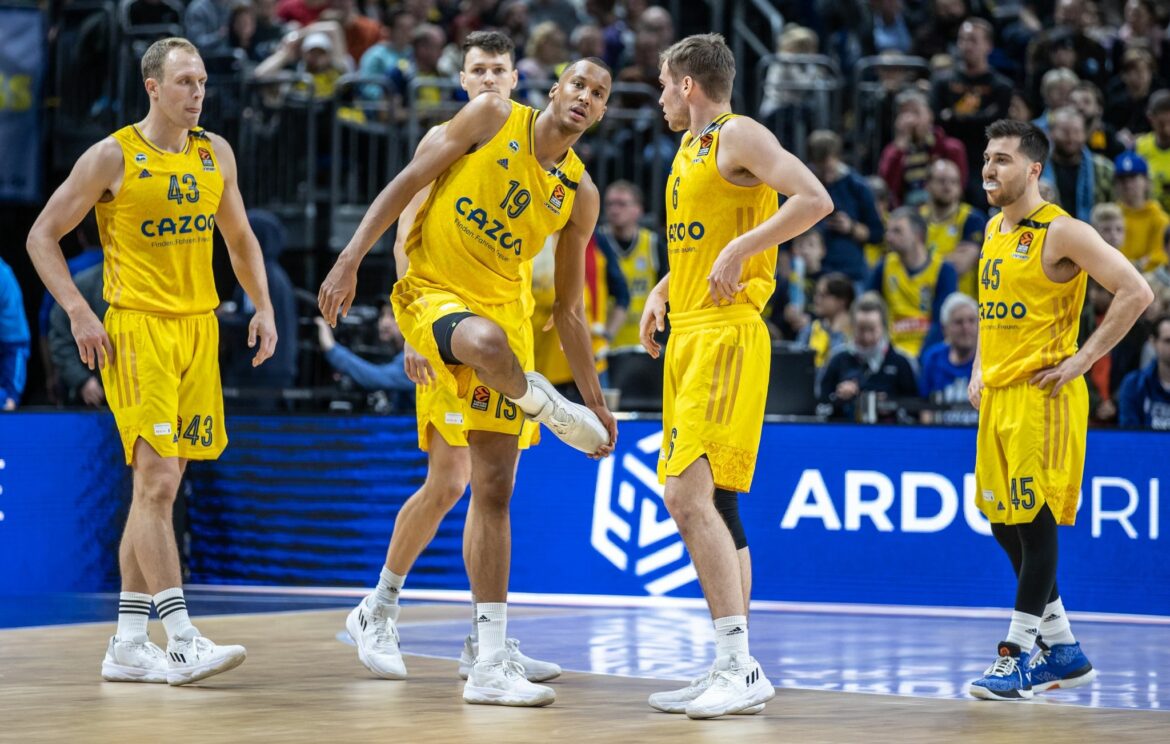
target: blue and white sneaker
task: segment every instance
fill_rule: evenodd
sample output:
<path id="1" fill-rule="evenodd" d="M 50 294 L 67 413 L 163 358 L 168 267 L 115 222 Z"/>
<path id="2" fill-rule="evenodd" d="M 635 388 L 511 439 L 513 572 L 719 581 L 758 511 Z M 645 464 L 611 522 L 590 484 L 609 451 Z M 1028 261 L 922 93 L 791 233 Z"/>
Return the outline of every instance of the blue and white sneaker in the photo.
<path id="1" fill-rule="evenodd" d="M 1089 684 L 1096 679 L 1098 673 L 1082 651 L 1079 642 L 1070 644 L 1055 644 L 1048 646 L 1041 644 L 1031 663 L 1029 670 L 1034 692 L 1041 692 L 1053 689 L 1069 689 Z"/>
<path id="2" fill-rule="evenodd" d="M 968 690 L 973 697 L 988 700 L 1006 700 L 1010 701 L 1031 699 L 1033 695 L 1031 678 L 1029 672 L 1029 654 L 1022 651 L 1017 644 L 1001 642 L 998 648 L 999 658 L 985 672 L 983 677 L 970 683 Z"/>

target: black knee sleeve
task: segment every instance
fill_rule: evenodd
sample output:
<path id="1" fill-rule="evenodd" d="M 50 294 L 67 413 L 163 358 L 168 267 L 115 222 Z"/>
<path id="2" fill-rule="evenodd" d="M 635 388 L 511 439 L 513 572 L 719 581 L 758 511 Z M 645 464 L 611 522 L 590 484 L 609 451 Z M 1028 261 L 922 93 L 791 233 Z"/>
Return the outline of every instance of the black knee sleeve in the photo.
<path id="1" fill-rule="evenodd" d="M 1046 504 L 1038 513 L 1032 523 L 1017 525 L 1021 547 L 1022 559 L 1019 574 L 1019 581 L 1015 610 L 1042 617 L 1045 606 L 1056 594 L 1056 575 L 1058 559 L 1057 523 Z"/>
<path id="2" fill-rule="evenodd" d="M 738 496 L 737 492 L 715 488 L 714 504 L 728 528 L 730 532 L 737 550 L 748 547 L 747 538 L 740 518 L 738 506 Z"/>
<path id="3" fill-rule="evenodd" d="M 463 363 L 454 356 L 451 346 L 451 341 L 455 328 L 460 322 L 469 317 L 474 317 L 474 313 L 463 311 L 444 316 L 435 321 L 432 327 L 434 336 L 441 358 L 447 364 L 458 365 Z"/>

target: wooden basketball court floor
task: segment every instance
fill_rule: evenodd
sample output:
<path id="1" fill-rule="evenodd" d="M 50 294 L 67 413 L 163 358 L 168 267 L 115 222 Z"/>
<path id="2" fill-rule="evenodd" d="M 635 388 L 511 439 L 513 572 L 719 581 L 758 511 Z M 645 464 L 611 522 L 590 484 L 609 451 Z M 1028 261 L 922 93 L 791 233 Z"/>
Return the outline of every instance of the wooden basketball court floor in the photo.
<path id="1" fill-rule="evenodd" d="M 1080 623 L 1080 636 L 1102 670 L 1100 679 L 1087 689 L 1044 695 L 1029 703 L 990 703 L 963 698 L 963 681 L 974 678 L 990 660 L 1004 621 L 757 611 L 753 616 L 753 651 L 777 686 L 777 696 L 761 714 L 700 721 L 655 712 L 644 703 L 650 693 L 676 686 L 709 663 L 710 644 L 693 640 L 709 629 L 703 611 L 511 606 L 509 630 L 530 654 L 562 663 L 567 672 L 551 683 L 559 697 L 548 709 L 514 709 L 463 704 L 456 660 L 468 622 L 468 609 L 458 604 L 406 605 L 400 627 L 410 680 L 376 680 L 360 665 L 345 638 L 344 619 L 353 599 L 334 597 L 331 609 L 198 616 L 195 623 L 209 638 L 247 646 L 250 657 L 241 668 L 190 686 L 103 683 L 98 672 L 112 622 L 0 629 L 0 742 L 427 742 L 1038 742 L 1170 742 L 1168 637 L 1168 626 Z M 162 627 L 152 619 L 152 635 L 160 641 Z"/>

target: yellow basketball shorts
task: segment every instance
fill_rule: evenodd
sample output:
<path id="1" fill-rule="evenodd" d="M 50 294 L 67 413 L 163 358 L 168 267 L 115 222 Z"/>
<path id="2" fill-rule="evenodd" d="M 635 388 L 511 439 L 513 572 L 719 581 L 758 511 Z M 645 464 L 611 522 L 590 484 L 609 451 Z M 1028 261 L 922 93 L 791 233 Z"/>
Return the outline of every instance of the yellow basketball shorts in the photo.
<path id="1" fill-rule="evenodd" d="M 980 406 L 976 461 L 976 498 L 978 506 L 991 522 L 1005 524 L 1031 523 L 1043 505 L 1047 503 L 1058 525 L 1074 525 L 1085 461 L 1088 414 L 1088 394 L 1084 378 L 1078 378 L 1061 388 L 1057 397 L 1025 381 L 1000 388 L 984 388 Z"/>
<path id="2" fill-rule="evenodd" d="M 433 324 L 441 318 L 458 312 L 470 312 L 493 321 L 505 331 L 511 348 L 525 371 L 533 370 L 533 339 L 531 322 L 521 300 L 502 306 L 492 306 L 489 311 L 471 306 L 454 292 L 416 284 L 407 278 L 396 283 L 391 299 L 399 326 L 407 342 L 430 361 L 436 373 L 436 382 L 416 388 L 416 411 L 420 449 L 429 451 L 429 427 L 433 426 L 446 443 L 452 446 L 467 446 L 467 432 L 484 431 L 518 435 L 520 448 L 524 449 L 539 442 L 539 425 L 527 420 L 519 409 L 497 391 L 486 386 L 472 369 L 464 365 L 448 365 L 442 359 L 434 335 Z"/>
<path id="3" fill-rule="evenodd" d="M 754 306 L 735 307 L 670 314 L 672 332 L 666 348 L 663 409 L 663 442 L 658 465 L 659 482 L 665 483 L 667 477 L 680 475 L 704 454 L 708 458 L 716 487 L 738 492 L 750 491 L 762 428 L 770 370 L 771 344 L 767 329 Z"/>
<path id="4" fill-rule="evenodd" d="M 135 443 L 141 436 L 160 456 L 204 460 L 217 458 L 227 445 L 218 357 L 219 349 L 219 322 L 213 313 L 180 317 L 166 317 L 110 308 L 103 323 L 115 350 L 114 358 L 101 373 L 106 397 L 117 423 L 127 464 L 132 464 Z"/>

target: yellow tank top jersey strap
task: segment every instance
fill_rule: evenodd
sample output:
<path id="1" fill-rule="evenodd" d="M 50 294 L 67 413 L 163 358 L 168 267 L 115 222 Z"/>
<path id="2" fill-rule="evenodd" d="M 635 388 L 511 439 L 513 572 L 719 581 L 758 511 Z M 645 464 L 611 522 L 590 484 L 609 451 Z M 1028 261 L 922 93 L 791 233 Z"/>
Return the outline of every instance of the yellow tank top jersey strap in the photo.
<path id="1" fill-rule="evenodd" d="M 644 228 L 639 228 L 627 252 L 621 249 L 611 230 L 607 227 L 601 230 L 603 237 L 608 240 L 618 257 L 620 267 L 629 287 L 628 321 L 615 334 L 613 345 L 617 347 L 639 344 L 639 323 L 649 292 L 656 284 L 662 271 L 658 265 L 658 236 L 654 231 Z"/>
<path id="2" fill-rule="evenodd" d="M 996 215 L 989 223 L 979 262 L 980 290 L 980 328 L 981 358 L 984 383 L 990 387 L 1003 387 L 1028 379 L 1038 371 L 1055 365 L 1076 352 L 1080 313 L 1084 303 L 1087 276 L 1082 270 L 1069 282 L 1057 283 L 1048 278 L 1043 269 L 1042 257 L 1049 228 L 1055 218 L 1068 216 L 1067 212 L 1054 204 L 1046 203 L 1011 230 L 1003 233 L 1003 214 Z"/>
<path id="3" fill-rule="evenodd" d="M 402 292 L 419 286 L 453 291 L 476 310 L 519 302 L 529 314 L 533 305 L 526 289 L 531 283 L 531 272 L 524 268 L 540 251 L 547 236 L 564 228 L 572 211 L 578 186 L 584 174 L 584 165 L 571 148 L 552 169 L 544 169 L 534 155 L 535 122 L 539 112 L 512 101 L 512 111 L 502 128 L 488 143 L 457 160 L 433 185 L 432 191 L 420 209 L 405 248 L 410 261 Z"/>
<path id="4" fill-rule="evenodd" d="M 189 131 L 185 148 L 176 154 L 157 149 L 133 124 L 111 135 L 122 149 L 124 168 L 122 184 L 114 199 L 96 204 L 96 213 L 104 258 L 104 297 L 114 308 L 167 316 L 183 316 L 209 312 L 218 305 L 212 268 L 212 253 L 215 216 L 225 186 L 211 140 L 201 128 Z"/>
<path id="5" fill-rule="evenodd" d="M 762 223 L 778 210 L 778 194 L 765 184 L 748 187 L 732 184 L 720 174 L 717 165 L 717 154 L 722 127 L 736 115 L 724 114 L 717 118 L 696 137 L 686 134 L 675 156 L 667 183 L 667 235 L 670 276 L 669 292 L 671 315 L 711 309 L 717 307 L 709 295 L 707 277 L 717 256 L 729 242 Z M 746 286 L 729 304 L 750 306 L 761 312 L 774 290 L 777 248 L 771 247 L 745 261 L 741 280 Z"/>
<path id="6" fill-rule="evenodd" d="M 890 332 L 890 341 L 901 350 L 915 358 L 919 355 L 924 341 L 930 329 L 934 299 L 943 258 L 937 253 L 931 253 L 927 265 L 912 275 L 895 252 L 886 255 L 884 263 L 882 293 L 888 304 Z"/>

